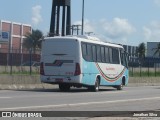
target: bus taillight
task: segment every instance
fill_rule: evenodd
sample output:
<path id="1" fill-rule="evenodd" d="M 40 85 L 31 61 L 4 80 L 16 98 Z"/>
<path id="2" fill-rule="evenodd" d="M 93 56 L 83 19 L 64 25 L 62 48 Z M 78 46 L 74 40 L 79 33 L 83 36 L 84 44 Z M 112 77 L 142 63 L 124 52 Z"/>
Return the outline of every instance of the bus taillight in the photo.
<path id="1" fill-rule="evenodd" d="M 44 75 L 44 66 L 43 62 L 41 62 L 40 67 L 40 75 Z"/>
<path id="2" fill-rule="evenodd" d="M 76 63 L 75 74 L 74 75 L 76 76 L 81 74 L 80 64 L 78 63 Z"/>

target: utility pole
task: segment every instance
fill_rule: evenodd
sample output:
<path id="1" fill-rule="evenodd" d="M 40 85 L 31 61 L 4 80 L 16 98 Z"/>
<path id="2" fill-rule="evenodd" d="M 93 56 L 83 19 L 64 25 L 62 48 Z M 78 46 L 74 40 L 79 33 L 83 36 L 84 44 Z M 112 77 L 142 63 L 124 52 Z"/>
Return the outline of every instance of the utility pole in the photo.
<path id="1" fill-rule="evenodd" d="M 82 26 L 81 35 L 83 35 L 84 31 L 84 0 L 82 2 Z"/>
<path id="2" fill-rule="evenodd" d="M 74 33 L 74 31 L 77 31 L 77 35 L 79 35 L 80 26 L 83 26 L 81 25 L 72 25 L 71 30 L 72 28 L 72 36 Z"/>

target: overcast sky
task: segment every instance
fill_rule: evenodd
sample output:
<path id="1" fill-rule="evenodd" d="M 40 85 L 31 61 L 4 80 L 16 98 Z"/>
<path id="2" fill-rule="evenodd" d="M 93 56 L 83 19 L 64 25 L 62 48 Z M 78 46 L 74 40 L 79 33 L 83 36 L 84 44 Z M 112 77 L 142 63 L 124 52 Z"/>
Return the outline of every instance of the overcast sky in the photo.
<path id="1" fill-rule="evenodd" d="M 85 0 L 85 32 L 94 32 L 94 34 L 104 40 L 112 42 L 133 45 L 137 45 L 142 42 L 153 41 L 160 41 L 160 0 Z M 0 19 L 3 20 L 18 22 L 26 24 L 31 24 L 34 29 L 40 29 L 46 34 L 49 30 L 50 23 L 51 11 L 52 0 L 1 0 L 0 7 Z M 82 8 L 82 0 L 71 0 L 72 4 L 72 24 L 81 24 Z"/>

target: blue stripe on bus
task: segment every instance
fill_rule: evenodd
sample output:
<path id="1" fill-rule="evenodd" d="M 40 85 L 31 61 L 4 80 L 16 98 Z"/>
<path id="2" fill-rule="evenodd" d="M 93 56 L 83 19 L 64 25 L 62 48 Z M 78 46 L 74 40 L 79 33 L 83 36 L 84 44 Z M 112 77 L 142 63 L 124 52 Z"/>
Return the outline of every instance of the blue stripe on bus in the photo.
<path id="1" fill-rule="evenodd" d="M 73 63 L 73 60 L 56 60 L 52 63 L 45 63 L 45 66 L 53 66 L 60 67 L 65 63 Z"/>
<path id="2" fill-rule="evenodd" d="M 83 60 L 82 65 L 83 63 L 82 67 L 83 65 L 82 69 L 83 73 L 81 74 L 83 74 L 82 81 L 83 84 L 94 85 L 95 83 L 96 78 L 98 74 L 100 74 L 102 78 L 101 79 L 101 85 L 118 85 L 120 84 L 122 79 L 121 79 L 124 75 L 126 78 L 126 85 L 128 82 L 128 78 L 127 73 L 128 75 L 128 70 L 125 68 L 122 70 L 120 74 L 113 78 L 110 77 L 104 74 L 104 73 L 98 64 L 99 63 L 90 62 L 86 62 L 88 61 Z"/>

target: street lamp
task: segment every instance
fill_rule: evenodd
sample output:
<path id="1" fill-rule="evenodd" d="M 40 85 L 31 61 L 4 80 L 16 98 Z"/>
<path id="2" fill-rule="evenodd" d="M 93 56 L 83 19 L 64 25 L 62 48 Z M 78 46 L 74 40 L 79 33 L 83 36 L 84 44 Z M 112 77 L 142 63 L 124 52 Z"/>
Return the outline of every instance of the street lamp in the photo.
<path id="1" fill-rule="evenodd" d="M 83 36 L 84 28 L 84 0 L 82 2 L 82 28 L 81 33 Z"/>

